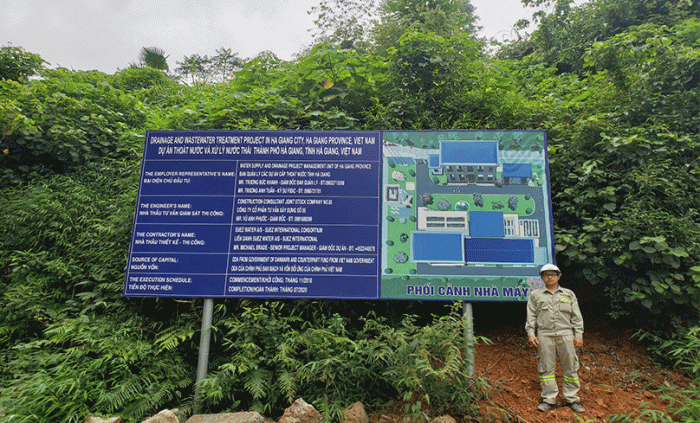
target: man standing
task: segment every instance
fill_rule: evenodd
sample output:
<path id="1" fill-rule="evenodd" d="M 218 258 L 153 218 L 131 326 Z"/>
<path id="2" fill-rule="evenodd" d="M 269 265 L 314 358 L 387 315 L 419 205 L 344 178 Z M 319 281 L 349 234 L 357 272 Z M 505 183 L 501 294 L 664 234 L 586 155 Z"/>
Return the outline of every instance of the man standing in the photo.
<path id="1" fill-rule="evenodd" d="M 577 372 L 579 364 L 575 349 L 583 346 L 583 320 L 575 294 L 571 290 L 558 286 L 562 271 L 554 264 L 546 264 L 540 270 L 540 275 L 546 288 L 531 290 L 528 297 L 526 329 L 529 343 L 539 349 L 538 371 L 542 388 L 542 403 L 538 405 L 537 409 L 544 412 L 550 411 L 556 403 L 558 389 L 555 377 L 556 359 L 560 361 L 563 374 L 563 394 L 566 401 L 574 412 L 585 412 L 584 408 L 580 403 L 580 399 L 577 395 L 580 385 Z"/>

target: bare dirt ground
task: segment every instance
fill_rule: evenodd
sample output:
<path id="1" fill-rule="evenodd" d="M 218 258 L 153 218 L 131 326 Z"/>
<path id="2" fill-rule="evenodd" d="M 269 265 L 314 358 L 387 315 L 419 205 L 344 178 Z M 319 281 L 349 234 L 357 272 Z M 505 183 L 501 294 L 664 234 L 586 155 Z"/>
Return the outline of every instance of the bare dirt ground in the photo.
<path id="1" fill-rule="evenodd" d="M 514 306 L 489 309 L 487 305 L 478 315 L 490 313 L 488 324 L 475 327 L 475 335 L 490 339 L 492 344 L 478 343 L 475 353 L 475 375 L 487 380 L 492 389 L 488 398 L 478 402 L 482 416 L 467 422 L 506 423 L 542 423 L 559 422 L 588 423 L 611 422 L 610 416 L 645 410 L 662 410 L 668 412 L 669 401 L 663 398 L 660 390 L 673 386 L 686 387 L 691 381 L 687 376 L 656 364 L 650 359 L 645 346 L 631 339 L 634 330 L 618 327 L 604 318 L 591 318 L 595 313 L 583 311 L 586 328 L 584 336 L 584 345 L 578 352 L 580 364 L 579 377 L 581 384 L 580 396 L 586 411 L 577 415 L 565 404 L 560 392 L 557 407 L 546 414 L 535 409 L 540 402 L 540 387 L 535 348 L 528 345 L 524 328 L 524 305 L 520 311 Z M 404 407 L 396 404 L 389 410 L 384 410 L 370 414 L 370 423 L 398 423 L 406 421 L 401 413 Z M 561 370 L 558 365 L 557 381 L 561 392 Z"/>
<path id="2" fill-rule="evenodd" d="M 488 380 L 493 388 L 489 399 L 479 402 L 486 421 L 509 421 L 495 408 L 500 407 L 517 419 L 511 420 L 525 423 L 548 422 L 607 422 L 610 415 L 633 412 L 644 408 L 650 410 L 665 410 L 669 402 L 661 398 L 660 388 L 675 386 L 686 387 L 690 381 L 686 376 L 657 365 L 650 360 L 644 346 L 630 339 L 632 331 L 600 326 L 589 329 L 584 336 L 584 345 L 579 351 L 581 390 L 579 394 L 586 411 L 577 415 L 566 405 L 560 393 L 557 407 L 547 413 L 537 411 L 536 407 L 540 402 L 540 386 L 536 365 L 536 349 L 528 345 L 522 328 L 498 328 L 479 334 L 492 340 L 492 344 L 477 345 L 475 357 L 477 375 Z M 558 367 L 557 380 L 561 392 L 561 369 Z"/>

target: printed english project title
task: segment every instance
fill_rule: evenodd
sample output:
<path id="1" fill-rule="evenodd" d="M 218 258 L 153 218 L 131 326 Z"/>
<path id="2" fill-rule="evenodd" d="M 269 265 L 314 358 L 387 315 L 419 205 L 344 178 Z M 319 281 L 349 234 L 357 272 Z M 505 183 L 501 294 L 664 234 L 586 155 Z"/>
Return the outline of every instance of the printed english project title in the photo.
<path id="1" fill-rule="evenodd" d="M 489 301 L 525 301 L 529 290 L 542 285 L 537 272 L 541 265 L 555 260 L 546 135 L 545 131 L 153 131 L 146 134 L 145 146 L 123 295 L 145 297 L 390 299 Z"/>

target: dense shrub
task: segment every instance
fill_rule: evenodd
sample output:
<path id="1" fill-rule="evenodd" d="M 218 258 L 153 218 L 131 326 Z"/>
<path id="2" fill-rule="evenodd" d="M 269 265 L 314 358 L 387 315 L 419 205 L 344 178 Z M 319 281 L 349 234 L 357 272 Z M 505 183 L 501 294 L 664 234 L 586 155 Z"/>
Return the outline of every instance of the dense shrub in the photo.
<path id="1" fill-rule="evenodd" d="M 98 72 L 70 72 L 64 69 L 45 71 L 43 79 L 21 84 L 14 81 L 0 81 L 0 97 L 4 99 L 0 112 L 1 137 L 0 146 L 6 152 L 0 162 L 0 167 L 7 177 L 16 177 L 20 174 L 27 174 L 30 170 L 46 168 L 57 172 L 61 172 L 87 162 L 105 158 L 137 158 L 138 149 L 143 141 L 142 129 L 146 122 L 146 114 L 142 103 L 134 97 L 110 86 L 111 78 Z"/>
<path id="2" fill-rule="evenodd" d="M 660 24 L 621 27 L 597 40 L 571 46 L 557 69 L 542 53 L 546 31 L 528 40 L 535 54 L 517 60 L 492 58 L 470 37 L 461 35 L 447 39 L 431 34 L 406 33 L 385 57 L 324 45 L 315 46 L 293 61 L 283 62 L 267 52 L 246 63 L 230 81 L 211 85 L 181 86 L 156 69 L 128 69 L 111 76 L 97 72 L 43 71 L 40 78 L 25 78 L 41 64 L 35 61 L 20 77 L 0 80 L 0 259 L 0 413 L 12 421 L 79 422 L 88 414 L 121 413 L 131 422 L 167 406 L 191 411 L 195 404 L 192 372 L 197 360 L 199 300 L 121 298 L 138 178 L 140 150 L 146 130 L 281 129 L 547 129 L 558 263 L 595 297 L 590 299 L 614 317 L 626 317 L 646 331 L 640 334 L 660 354 L 677 358 L 675 364 L 698 376 L 697 341 L 700 311 L 700 191 L 699 21 L 686 15 L 698 2 L 680 2 Z M 482 394 L 481 380 L 464 376 L 466 364 L 459 353 L 463 324 L 457 313 L 442 310 L 431 321 L 425 304 L 382 307 L 323 301 L 285 302 L 234 300 L 217 305 L 210 376 L 202 384 L 201 406 L 208 411 L 254 409 L 275 416 L 299 394 L 334 419 L 350 401 L 363 400 L 372 408 L 389 398 L 402 398 L 415 420 L 444 413 L 470 417 L 472 402 Z M 697 396 L 689 393 L 677 413 L 688 422 L 697 417 Z M 423 206 L 434 202 L 425 192 L 420 199 Z M 366 314 L 370 308 L 383 309 L 383 316 Z M 576 11 L 568 16 L 593 24 Z M 483 206 L 484 199 L 475 195 L 475 204 Z M 671 5 L 656 1 L 659 11 Z"/>

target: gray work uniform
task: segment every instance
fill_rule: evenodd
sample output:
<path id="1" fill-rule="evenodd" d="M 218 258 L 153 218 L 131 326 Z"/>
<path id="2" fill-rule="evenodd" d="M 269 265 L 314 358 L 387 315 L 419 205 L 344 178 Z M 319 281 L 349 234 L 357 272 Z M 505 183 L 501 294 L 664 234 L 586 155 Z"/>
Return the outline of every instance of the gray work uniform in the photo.
<path id="1" fill-rule="evenodd" d="M 528 298 L 526 329 L 528 337 L 537 336 L 539 343 L 539 355 L 538 368 L 542 390 L 543 401 L 554 406 L 558 392 L 555 376 L 556 362 L 558 356 L 562 367 L 563 377 L 563 394 L 567 403 L 577 403 L 581 401 L 577 395 L 580 385 L 577 372 L 579 365 L 573 342 L 574 337 L 583 338 L 583 320 L 575 294 L 569 289 L 559 287 L 553 294 L 544 288 L 530 291 Z"/>

